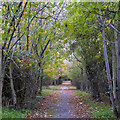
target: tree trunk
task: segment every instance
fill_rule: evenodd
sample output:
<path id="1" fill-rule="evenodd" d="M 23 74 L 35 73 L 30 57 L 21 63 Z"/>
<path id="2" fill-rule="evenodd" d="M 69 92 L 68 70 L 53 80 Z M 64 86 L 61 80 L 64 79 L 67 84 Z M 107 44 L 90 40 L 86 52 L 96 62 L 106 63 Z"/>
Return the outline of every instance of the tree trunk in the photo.
<path id="1" fill-rule="evenodd" d="M 2 57 L 3 59 L 2 51 L 2 47 L 0 45 L 0 116 L 3 116 L 2 115 L 2 93 L 3 81 L 4 75 L 3 70 L 3 66 Z M 2 117 L 0 117 L 0 118 L 1 118 Z"/>
<path id="2" fill-rule="evenodd" d="M 117 73 L 118 73 L 117 75 L 118 77 L 117 76 L 118 80 L 117 78 L 118 84 L 118 114 L 120 119 L 120 33 L 118 35 L 118 49 L 117 62 Z M 119 8 L 118 12 L 119 16 L 118 25 L 118 30 L 120 31 L 120 0 L 119 1 Z"/>
<path id="3" fill-rule="evenodd" d="M 87 91 L 89 91 L 88 88 L 88 83 L 86 79 L 85 87 L 85 91 L 89 92 Z"/>
<path id="4" fill-rule="evenodd" d="M 81 91 L 83 91 L 83 69 L 81 67 Z"/>
<path id="5" fill-rule="evenodd" d="M 120 118 L 120 35 L 119 33 L 118 44 L 118 51 L 117 64 L 117 73 L 118 73 L 117 75 L 118 77 L 117 76 L 118 80 L 117 78 L 118 84 L 118 113 Z"/>
<path id="6" fill-rule="evenodd" d="M 116 71 L 115 60 L 115 56 L 114 45 L 112 43 L 112 74 L 113 88 L 113 94 L 115 101 L 116 99 Z"/>
<path id="7" fill-rule="evenodd" d="M 113 96 L 116 104 L 117 97 L 116 96 L 116 86 L 117 76 L 116 71 L 117 73 L 116 67 L 117 69 L 116 63 L 116 59 L 115 48 L 115 44 L 112 43 L 111 45 L 112 55 L 112 75 L 113 89 Z M 117 34 L 115 30 L 114 32 L 111 27 L 110 30 L 110 39 L 109 37 L 110 41 L 116 42 L 117 38 Z"/>
<path id="8" fill-rule="evenodd" d="M 103 45 L 103 49 L 105 61 L 106 71 L 108 82 L 109 89 L 110 93 L 110 98 L 112 105 L 113 111 L 116 116 L 117 118 L 118 116 L 117 108 L 115 106 L 113 94 L 112 81 L 110 72 L 109 63 L 107 52 L 106 43 L 105 42 L 105 38 L 104 25 L 105 24 L 103 20 L 101 15 L 100 14 L 100 18 L 102 25 L 102 37 Z M 100 13 L 102 14 L 100 7 L 99 9 Z"/>
<path id="9" fill-rule="evenodd" d="M 10 73 L 10 84 L 12 92 L 13 105 L 16 106 L 17 102 L 16 99 L 16 95 L 14 87 L 13 79 L 12 72 L 12 62 L 10 61 L 9 71 Z"/>
<path id="10" fill-rule="evenodd" d="M 92 81 L 91 82 L 92 91 L 92 95 L 93 99 L 98 100 L 99 100 L 100 96 L 99 91 L 98 87 L 99 89 L 98 85 L 98 81 L 94 76 L 93 80 L 91 77 Z"/>
<path id="11" fill-rule="evenodd" d="M 43 68 L 41 71 L 42 74 L 40 76 L 40 94 L 42 92 L 42 88 L 43 78 Z"/>
<path id="12" fill-rule="evenodd" d="M 108 58 L 106 45 L 105 41 L 105 37 L 104 26 L 102 26 L 102 32 L 103 46 L 104 56 L 105 60 L 106 70 L 108 82 L 110 93 L 110 98 L 112 105 L 114 114 L 118 117 L 117 109 L 116 108 L 114 103 L 113 94 L 112 83 L 110 71 Z"/>

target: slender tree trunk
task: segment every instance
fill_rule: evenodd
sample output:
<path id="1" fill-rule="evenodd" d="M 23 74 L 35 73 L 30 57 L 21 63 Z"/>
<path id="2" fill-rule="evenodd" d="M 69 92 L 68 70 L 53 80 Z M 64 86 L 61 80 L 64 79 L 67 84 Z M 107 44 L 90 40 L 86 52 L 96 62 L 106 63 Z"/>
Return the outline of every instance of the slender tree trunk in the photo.
<path id="1" fill-rule="evenodd" d="M 0 120 L 2 119 L 2 94 L 3 80 L 3 75 L 4 77 L 3 72 L 3 60 L 2 62 L 3 58 L 2 49 L 2 44 L 0 44 Z M 1 10 L 2 11 L 2 4 L 3 2 L 1 0 L 0 5 L 0 12 Z M 1 42 L 2 39 L 2 35 L 1 33 L 0 40 Z M 2 17 L 2 12 L 1 12 L 0 16 L 1 19 Z M 2 20 L 0 20 L 1 24 L 2 22 Z M 3 29 L 1 28 L 0 28 L 1 31 Z"/>
<path id="2" fill-rule="evenodd" d="M 118 53 L 117 57 L 118 55 L 117 60 L 117 72 L 118 74 L 117 73 L 118 79 L 117 78 L 118 81 L 118 109 L 119 119 L 120 117 L 120 33 L 118 35 Z M 119 10 L 118 11 L 119 15 L 118 26 L 118 30 L 120 31 L 120 0 L 119 1 Z"/>
<path id="3" fill-rule="evenodd" d="M 85 76 L 85 89 L 88 93 L 89 90 L 88 85 L 89 87 L 88 83 L 89 85 L 88 81 L 88 77 L 86 71 L 86 64 L 84 60 L 84 68 L 85 74 L 84 72 Z"/>
<path id="4" fill-rule="evenodd" d="M 81 67 L 81 91 L 83 91 L 83 69 Z"/>
<path id="5" fill-rule="evenodd" d="M 110 72 L 109 63 L 107 52 L 106 44 L 105 41 L 105 37 L 104 26 L 105 22 L 103 20 L 101 15 L 100 14 L 100 18 L 102 25 L 102 37 L 103 45 L 103 49 L 105 61 L 106 71 L 108 82 L 109 89 L 110 93 L 110 98 L 112 105 L 113 111 L 116 116 L 117 118 L 118 116 L 117 107 L 116 109 L 114 101 L 113 92 L 112 81 Z M 100 13 L 102 14 L 100 7 L 99 9 Z"/>
<path id="6" fill-rule="evenodd" d="M 16 106 L 17 102 L 16 99 L 16 95 L 14 87 L 13 79 L 12 72 L 12 62 L 10 60 L 9 72 L 10 70 L 10 84 L 12 92 L 12 97 L 14 106 Z"/>
<path id="7" fill-rule="evenodd" d="M 120 35 L 119 33 L 118 44 L 118 52 L 117 65 L 117 73 L 118 73 L 117 75 L 118 77 L 117 76 L 118 80 L 117 78 L 118 84 L 118 113 L 120 118 Z"/>
<path id="8" fill-rule="evenodd" d="M 4 79 L 3 75 L 4 77 L 3 70 L 3 65 L 2 56 L 3 58 L 2 51 L 2 47 L 0 45 L 0 116 L 3 116 L 2 115 L 2 92 L 3 82 L 3 77 Z M 0 118 L 1 118 L 2 117 L 0 117 Z"/>
<path id="9" fill-rule="evenodd" d="M 115 48 L 115 44 L 112 43 L 111 45 L 112 59 L 112 75 L 113 89 L 113 96 L 116 104 L 116 97 L 117 99 L 116 94 L 116 84 L 117 76 L 116 71 L 117 73 L 116 68 L 116 59 Z M 110 41 L 114 41 L 112 42 L 116 41 L 116 31 L 113 31 L 111 27 L 110 30 L 110 39 L 109 37 Z"/>
<path id="10" fill-rule="evenodd" d="M 106 44 L 105 41 L 105 37 L 104 26 L 102 26 L 102 32 L 103 46 L 104 56 L 105 60 L 106 70 L 108 82 L 110 93 L 110 98 L 112 105 L 114 114 L 118 117 L 117 109 L 116 108 L 114 103 L 113 94 L 112 83 L 111 76 L 110 72 L 109 63 L 107 52 Z"/>
<path id="11" fill-rule="evenodd" d="M 41 73 L 40 77 L 41 75 L 40 80 L 40 94 L 42 92 L 42 88 L 43 78 L 43 68 L 41 71 L 42 75 Z"/>
<path id="12" fill-rule="evenodd" d="M 116 99 L 116 71 L 115 60 L 115 56 L 114 45 L 112 43 L 112 74 L 113 88 L 113 94 L 115 101 Z"/>
<path id="13" fill-rule="evenodd" d="M 85 85 L 85 89 L 88 93 L 89 90 L 88 89 L 88 80 L 86 76 L 86 80 L 84 81 L 86 81 Z"/>

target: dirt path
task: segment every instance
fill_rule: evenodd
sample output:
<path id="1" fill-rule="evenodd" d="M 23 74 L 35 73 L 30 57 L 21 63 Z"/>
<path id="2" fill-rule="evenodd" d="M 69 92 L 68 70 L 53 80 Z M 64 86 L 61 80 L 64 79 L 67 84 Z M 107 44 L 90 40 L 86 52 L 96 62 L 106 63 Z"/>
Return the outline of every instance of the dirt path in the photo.
<path id="1" fill-rule="evenodd" d="M 53 93 L 51 95 L 47 96 L 44 98 L 40 99 L 39 104 L 39 108 L 31 114 L 26 117 L 31 118 L 90 118 L 89 111 L 88 113 L 88 108 L 84 103 L 83 105 L 83 101 L 80 100 L 76 94 L 75 96 L 75 91 L 76 91 L 75 89 L 71 89 L 71 82 L 69 81 L 66 82 L 59 86 L 61 87 L 59 89 L 55 89 Z"/>
<path id="2" fill-rule="evenodd" d="M 70 102 L 71 98 L 72 99 L 74 92 L 71 90 L 70 89 L 71 83 L 70 82 L 66 82 L 62 84 L 59 90 L 57 90 L 53 91 L 57 94 L 57 102 L 52 104 L 51 111 L 53 110 L 54 112 L 53 118 L 73 118 L 78 117 L 74 112 L 75 104 L 71 103 Z"/>

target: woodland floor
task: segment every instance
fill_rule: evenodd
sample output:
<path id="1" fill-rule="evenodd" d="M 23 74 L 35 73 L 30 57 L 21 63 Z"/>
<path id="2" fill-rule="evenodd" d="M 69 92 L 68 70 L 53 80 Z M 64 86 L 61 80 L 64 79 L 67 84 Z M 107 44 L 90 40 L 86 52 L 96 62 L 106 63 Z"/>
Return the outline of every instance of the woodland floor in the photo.
<path id="1" fill-rule="evenodd" d="M 29 114 L 28 114 L 27 118 L 89 118 L 93 117 L 89 114 L 89 109 L 86 104 L 84 104 L 82 100 L 77 98 L 79 97 L 76 95 L 75 94 L 76 89 L 70 89 L 72 88 L 71 86 L 71 82 L 67 81 L 68 82 L 65 82 L 61 85 L 60 85 L 59 89 L 55 89 L 53 93 L 49 95 L 39 99 L 38 101 L 38 105 L 39 107 L 31 113 Z"/>

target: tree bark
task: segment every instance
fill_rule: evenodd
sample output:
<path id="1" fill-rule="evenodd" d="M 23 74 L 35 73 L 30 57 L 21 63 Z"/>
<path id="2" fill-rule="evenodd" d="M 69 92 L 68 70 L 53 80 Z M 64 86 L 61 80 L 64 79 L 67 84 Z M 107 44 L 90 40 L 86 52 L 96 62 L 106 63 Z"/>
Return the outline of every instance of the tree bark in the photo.
<path id="1" fill-rule="evenodd" d="M 3 59 L 2 50 L 2 44 L 0 47 L 0 116 L 2 116 L 2 92 L 3 82 L 3 78 L 4 74 L 3 71 L 3 66 L 2 57 Z"/>
<path id="2" fill-rule="evenodd" d="M 109 62 L 108 58 L 106 45 L 105 41 L 105 37 L 104 26 L 105 22 L 103 20 L 101 15 L 100 14 L 100 18 L 102 25 L 102 37 L 103 45 L 103 49 L 105 61 L 106 71 L 108 83 L 109 89 L 110 94 L 109 92 L 110 96 L 110 98 L 112 105 L 113 111 L 116 116 L 117 118 L 118 116 L 117 107 L 116 109 L 114 101 L 113 92 L 112 81 L 110 71 Z M 102 14 L 100 7 L 99 9 L 100 13 Z"/>
<path id="3" fill-rule="evenodd" d="M 81 68 L 81 91 L 83 91 L 83 68 Z"/>
<path id="4" fill-rule="evenodd" d="M 118 35 L 118 49 L 117 62 L 117 73 L 118 73 L 117 75 L 118 77 L 117 76 L 118 80 L 117 78 L 118 86 L 118 114 L 120 119 L 120 33 Z M 120 31 L 120 0 L 119 1 L 119 8 L 118 12 L 119 14 L 118 15 L 119 17 L 118 20 L 119 18 L 118 23 L 118 30 Z"/>
<path id="5" fill-rule="evenodd" d="M 112 43 L 112 74 L 113 88 L 113 94 L 115 101 L 116 99 L 116 71 L 115 60 L 115 56 L 114 45 Z"/>
<path id="6" fill-rule="evenodd" d="M 86 72 L 85 74 L 85 79 L 86 77 L 85 82 L 85 90 L 88 92 L 89 91 L 88 86 L 88 80 Z"/>
<path id="7" fill-rule="evenodd" d="M 10 61 L 9 71 L 10 73 L 10 84 L 12 92 L 13 105 L 16 106 L 17 103 L 15 90 L 14 87 L 13 79 L 12 72 L 12 62 Z"/>
<path id="8" fill-rule="evenodd" d="M 113 97 L 113 94 L 112 81 L 110 72 L 109 63 L 107 52 L 106 44 L 105 41 L 105 37 L 104 26 L 102 26 L 102 32 L 103 46 L 104 56 L 105 60 L 106 70 L 108 82 L 110 93 L 110 98 L 112 105 L 114 114 L 118 117 L 117 109 L 116 109 Z"/>
<path id="9" fill-rule="evenodd" d="M 43 83 L 42 85 L 43 81 L 43 69 L 42 67 L 40 78 L 40 94 L 42 91 L 42 87 Z"/>

